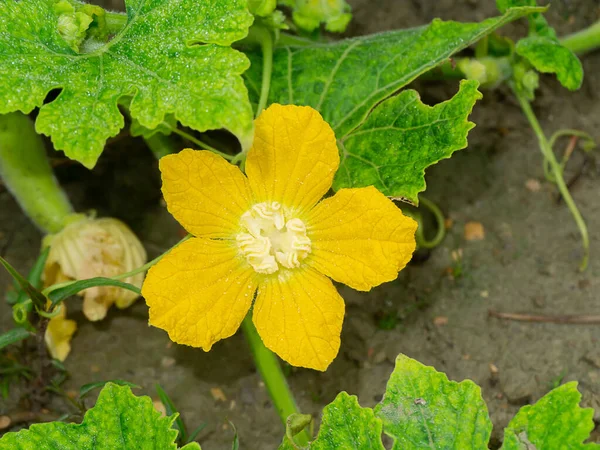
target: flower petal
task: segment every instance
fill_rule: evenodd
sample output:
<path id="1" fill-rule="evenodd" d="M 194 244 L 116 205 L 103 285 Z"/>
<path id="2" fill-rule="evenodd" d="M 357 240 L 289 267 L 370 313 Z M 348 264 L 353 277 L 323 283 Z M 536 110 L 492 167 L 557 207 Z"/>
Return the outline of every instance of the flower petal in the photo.
<path id="1" fill-rule="evenodd" d="M 226 241 L 216 241 L 197 238 L 193 238 L 177 246 L 149 271 L 142 289 L 142 293 L 149 307 L 150 325 L 166 330 L 174 342 L 202 348 L 207 352 L 219 340 L 233 335 L 249 310 L 257 285 L 254 279 L 255 272 L 243 261 L 238 258 L 236 245 Z"/>
<path id="2" fill-rule="evenodd" d="M 52 358 L 56 359 L 62 362 L 66 359 L 71 350 L 70 341 L 77 328 L 76 322 L 66 318 L 66 304 L 61 304 L 59 313 L 49 321 L 45 334 L 45 342 Z"/>
<path id="3" fill-rule="evenodd" d="M 253 321 L 265 345 L 286 361 L 295 366 L 304 367 L 325 371 L 336 356 L 340 345 L 340 336 L 345 308 L 343 300 L 329 279 L 310 268 L 304 268 L 282 273 L 279 277 L 266 277 L 260 284 L 253 312 Z"/>
<path id="4" fill-rule="evenodd" d="M 396 278 L 400 270 L 409 262 L 416 247 L 414 236 L 417 226 L 414 220 L 404 215 L 394 203 L 373 187 L 353 189 L 342 189 L 333 196 L 320 202 L 307 216 L 307 233 L 313 243 L 309 262 L 314 268 L 328 276 L 357 290 L 368 291 L 373 287 Z"/>
<path id="5" fill-rule="evenodd" d="M 198 237 L 230 237 L 238 230 L 240 216 L 250 208 L 252 195 L 246 178 L 237 167 L 229 163 L 223 158 L 209 151 L 198 151 L 187 149 L 177 154 L 166 156 L 160 159 L 159 165 L 162 175 L 163 186 L 162 190 L 169 211 L 187 231 Z"/>
<path id="6" fill-rule="evenodd" d="M 255 140 L 246 160 L 246 172 L 256 199 L 260 202 L 278 202 L 286 207 L 301 212 L 315 205 L 330 188 L 335 173 L 339 165 L 339 154 L 336 144 L 334 132 L 317 111 L 309 107 L 273 104 L 260 115 L 255 124 Z"/>

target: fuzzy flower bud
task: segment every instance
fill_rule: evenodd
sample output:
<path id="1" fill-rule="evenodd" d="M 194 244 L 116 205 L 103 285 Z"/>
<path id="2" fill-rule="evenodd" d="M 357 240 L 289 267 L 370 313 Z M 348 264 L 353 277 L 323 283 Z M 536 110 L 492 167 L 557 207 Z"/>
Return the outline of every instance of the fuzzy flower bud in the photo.
<path id="1" fill-rule="evenodd" d="M 71 222 L 61 232 L 46 237 L 44 244 L 50 246 L 50 250 L 44 271 L 44 281 L 46 286 L 72 280 L 78 280 L 99 277 L 111 277 L 134 270 L 147 262 L 147 256 L 145 250 L 137 237 L 126 225 L 117 219 L 109 218 L 95 219 L 76 214 Z M 91 321 L 103 320 L 113 302 L 120 309 L 128 308 L 139 296 L 133 292 L 113 286 L 98 286 L 81 291 L 84 300 L 83 309 L 84 315 Z M 144 272 L 121 280 L 141 288 L 144 278 Z"/>

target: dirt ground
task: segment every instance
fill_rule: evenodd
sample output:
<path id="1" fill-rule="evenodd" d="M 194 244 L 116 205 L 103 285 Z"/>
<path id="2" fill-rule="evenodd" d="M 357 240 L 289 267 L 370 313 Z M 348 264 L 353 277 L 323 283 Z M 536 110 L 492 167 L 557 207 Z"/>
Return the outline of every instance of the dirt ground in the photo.
<path id="1" fill-rule="evenodd" d="M 597 156 L 584 165 L 581 155 L 574 156 L 567 177 L 584 168 L 572 191 L 590 229 L 591 259 L 586 273 L 576 271 L 582 254 L 577 229 L 564 203 L 557 204 L 555 189 L 544 181 L 541 156 L 534 136 L 514 99 L 503 89 L 485 93 L 471 119 L 478 125 L 469 136 L 470 147 L 429 170 L 427 196 L 440 206 L 453 223 L 443 244 L 403 271 L 398 280 L 362 294 L 340 286 L 347 305 L 340 355 L 326 373 L 292 369 L 288 379 L 303 412 L 317 414 L 341 389 L 358 396 L 362 406 L 373 406 L 380 400 L 397 354 L 401 352 L 447 373 L 454 381 L 469 378 L 481 385 L 494 425 L 493 441 L 497 444 L 505 425 L 521 405 L 537 400 L 556 383 L 577 379 L 585 406 L 596 407 L 596 420 L 600 422 L 600 326 L 523 323 L 488 318 L 488 310 L 542 314 L 600 314 L 600 197 L 600 167 Z M 125 379 L 143 386 L 141 392 L 156 398 L 154 383 L 161 383 L 192 428 L 204 421 L 208 424 L 199 439 L 204 450 L 230 449 L 233 435 L 228 419 L 237 427 L 244 450 L 275 449 L 284 433 L 254 366 L 241 333 L 214 346 L 210 353 L 171 344 L 165 332 L 147 326 L 147 308 L 142 300 L 126 311 L 111 311 L 106 321 L 95 324 L 84 321 L 77 299 L 68 305 L 79 325 L 66 366 L 71 375 L 67 390 L 95 380 Z M 58 168 L 58 175 L 80 210 L 95 208 L 100 214 L 121 217 L 139 234 L 152 257 L 178 240 L 179 227 L 160 205 L 159 179 L 155 162 L 136 140 L 124 139 L 112 144 L 93 173 L 74 166 Z M 353 0 L 355 19 L 348 33 L 356 35 L 426 23 L 435 17 L 465 21 L 480 20 L 495 14 L 494 1 L 460 0 Z M 544 77 L 534 108 L 548 134 L 560 128 L 577 128 L 587 131 L 600 142 L 600 52 L 583 58 L 586 79 L 581 91 L 569 93 L 550 77 Z M 5 191 L 0 194 L 0 254 L 24 272 L 32 264 L 42 238 Z M 600 19 L 600 5 L 597 0 L 557 0 L 547 18 L 563 35 Z M 457 88 L 455 83 L 426 83 L 414 85 L 430 105 L 449 98 Z M 469 220 L 482 223 L 486 237 L 480 241 L 465 241 L 463 227 Z M 10 327 L 10 308 L 0 302 L 0 330 Z M 14 407 L 18 391 L 0 405 L 0 415 Z M 0 275 L 0 292 L 10 284 L 4 271 Z M 506 33 L 524 32 L 524 24 L 507 28 Z M 449 276 L 449 269 L 463 274 L 458 277 Z"/>

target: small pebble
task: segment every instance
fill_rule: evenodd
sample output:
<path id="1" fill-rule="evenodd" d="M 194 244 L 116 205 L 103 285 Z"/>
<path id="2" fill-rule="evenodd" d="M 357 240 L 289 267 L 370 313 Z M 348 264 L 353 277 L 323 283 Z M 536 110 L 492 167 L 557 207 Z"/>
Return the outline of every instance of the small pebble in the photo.
<path id="1" fill-rule="evenodd" d="M 214 387 L 210 389 L 211 395 L 213 396 L 214 400 L 225 402 L 227 401 L 227 398 L 221 388 L 215 387 Z"/>
<path id="2" fill-rule="evenodd" d="M 483 225 L 479 222 L 472 221 L 465 223 L 464 230 L 464 236 L 465 240 L 470 241 L 479 241 L 485 239 L 485 233 Z"/>

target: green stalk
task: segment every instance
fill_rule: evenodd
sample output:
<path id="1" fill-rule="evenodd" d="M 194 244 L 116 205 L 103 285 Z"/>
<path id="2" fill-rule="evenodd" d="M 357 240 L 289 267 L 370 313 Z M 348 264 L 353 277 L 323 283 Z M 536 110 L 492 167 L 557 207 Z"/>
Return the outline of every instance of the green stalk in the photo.
<path id="1" fill-rule="evenodd" d="M 600 20 L 589 27 L 564 37 L 560 39 L 561 44 L 577 54 L 587 53 L 600 47 Z"/>
<path id="2" fill-rule="evenodd" d="M 262 111 L 266 108 L 269 94 L 273 67 L 273 37 L 271 31 L 266 28 L 259 27 L 256 29 L 258 40 L 259 38 L 263 56 L 262 81 L 260 97 L 256 112 L 256 117 L 258 117 Z"/>
<path id="3" fill-rule="evenodd" d="M 282 422 L 285 426 L 288 417 L 293 414 L 298 414 L 299 411 L 276 356 L 270 350 L 266 348 L 252 322 L 251 315 L 247 315 L 242 324 L 242 328 L 245 334 L 253 355 L 256 366 L 265 384 Z M 302 446 L 308 445 L 310 438 L 308 431 L 304 430 L 296 435 L 295 439 L 298 444 Z"/>
<path id="4" fill-rule="evenodd" d="M 40 136 L 35 132 L 34 125 L 28 117 L 18 112 L 0 116 L 0 175 L 9 191 L 13 194 L 23 210 L 36 225 L 45 233 L 56 233 L 63 228 L 65 219 L 74 212 L 69 200 L 58 184 L 48 161 L 44 144 Z"/>
<path id="5" fill-rule="evenodd" d="M 549 164 L 553 175 L 553 180 L 556 184 L 563 198 L 575 220 L 581 235 L 584 251 L 584 255 L 580 267 L 580 271 L 584 271 L 587 267 L 589 259 L 589 238 L 586 224 L 577 207 L 564 180 L 561 165 L 557 160 L 552 148 L 543 131 L 532 109 L 529 101 L 515 87 L 511 85 L 514 93 L 538 140 L 540 148 L 544 157 Z"/>
<path id="6" fill-rule="evenodd" d="M 164 135 L 160 133 L 156 133 L 148 138 L 144 138 L 145 143 L 150 149 L 155 156 L 158 161 L 163 157 L 178 152 L 174 145 L 172 141 L 169 137 Z"/>

